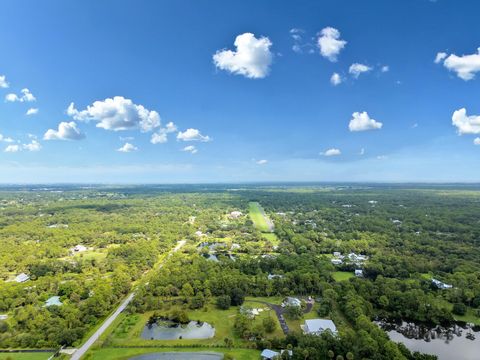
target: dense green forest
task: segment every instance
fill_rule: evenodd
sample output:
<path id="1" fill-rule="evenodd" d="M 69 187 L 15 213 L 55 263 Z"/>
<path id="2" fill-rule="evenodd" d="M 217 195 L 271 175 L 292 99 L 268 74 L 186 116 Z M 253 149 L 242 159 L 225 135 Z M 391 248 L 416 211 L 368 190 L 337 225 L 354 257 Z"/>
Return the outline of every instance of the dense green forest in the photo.
<path id="1" fill-rule="evenodd" d="M 480 235 L 480 190 L 473 187 L 419 186 L 254 185 L 191 186 L 2 188 L 0 192 L 0 306 L 0 347 L 5 348 L 57 348 L 61 346 L 78 346 L 95 326 L 105 318 L 133 288 L 136 294 L 119 329 L 128 333 L 128 319 L 138 319 L 138 327 L 145 318 L 166 317 L 187 320 L 203 312 L 211 317 L 229 313 L 231 325 L 222 336 L 201 345 L 231 348 L 258 348 L 293 349 L 293 359 L 435 359 L 430 355 L 413 354 L 402 345 L 392 342 L 375 320 L 406 320 L 418 323 L 448 325 L 459 320 L 480 324 L 480 250 L 478 242 Z M 290 309 L 285 312 L 291 330 L 284 336 L 273 315 L 259 322 L 248 321 L 240 309 L 248 303 L 258 301 L 273 302 L 288 296 L 315 300 L 311 316 L 332 319 L 338 327 L 338 336 L 325 331 L 321 336 L 303 334 L 298 325 L 305 316 Z M 274 224 L 273 233 L 254 225 L 248 214 L 251 202 L 259 202 Z M 103 346 L 140 344 L 130 339 L 120 339 L 118 328 L 110 334 Z M 362 255 L 363 260 L 334 262 L 334 253 Z M 166 255 L 182 239 L 186 245 L 176 254 Z M 57 295 L 61 304 L 47 306 L 45 301 Z M 452 285 L 449 289 L 438 288 L 431 279 Z M 361 268 L 364 276 L 340 276 Z M 22 283 L 15 280 L 22 272 L 30 278 Z"/>

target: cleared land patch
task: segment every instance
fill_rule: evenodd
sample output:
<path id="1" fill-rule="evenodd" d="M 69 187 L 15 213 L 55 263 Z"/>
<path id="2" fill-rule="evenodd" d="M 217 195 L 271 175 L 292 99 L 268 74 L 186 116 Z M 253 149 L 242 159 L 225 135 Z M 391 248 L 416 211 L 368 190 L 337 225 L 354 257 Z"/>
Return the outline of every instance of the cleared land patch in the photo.
<path id="1" fill-rule="evenodd" d="M 352 272 L 337 271 L 332 273 L 332 277 L 333 277 L 335 281 L 339 282 L 340 281 L 345 281 L 355 276 L 354 275 Z"/>

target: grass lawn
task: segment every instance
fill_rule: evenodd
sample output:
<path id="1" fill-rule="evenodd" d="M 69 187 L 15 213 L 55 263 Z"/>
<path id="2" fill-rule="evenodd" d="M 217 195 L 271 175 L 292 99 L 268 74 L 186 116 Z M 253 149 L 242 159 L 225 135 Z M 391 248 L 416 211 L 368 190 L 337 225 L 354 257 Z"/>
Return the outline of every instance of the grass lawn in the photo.
<path id="1" fill-rule="evenodd" d="M 126 360 L 133 356 L 150 353 L 161 352 L 214 352 L 233 355 L 236 360 L 245 360 L 258 359 L 261 351 L 248 349 L 230 349 L 216 348 L 212 349 L 200 348 L 141 348 L 134 349 L 122 348 L 102 348 L 91 351 L 85 356 L 85 360 Z"/>
<path id="2" fill-rule="evenodd" d="M 333 272 L 332 275 L 333 278 L 336 282 L 345 281 L 355 276 L 353 272 L 335 271 L 337 272 Z"/>
<path id="3" fill-rule="evenodd" d="M 53 353 L 44 352 L 30 353 L 0 353 L 0 360 L 12 359 L 13 360 L 45 360 L 49 358 Z"/>
<path id="4" fill-rule="evenodd" d="M 255 302 L 250 301 L 246 300 L 243 305 L 252 308 L 261 308 L 265 310 L 260 313 L 260 315 L 256 316 L 254 320 L 252 320 L 255 325 L 261 325 L 265 318 L 270 317 L 275 320 L 276 326 L 276 330 L 270 334 L 266 334 L 266 338 L 280 338 L 284 336 L 284 335 L 277 317 L 275 313 L 271 308 L 266 305 Z"/>
<path id="5" fill-rule="evenodd" d="M 141 333 L 148 320 L 153 313 L 153 311 L 142 314 L 134 314 L 128 315 L 124 313 L 120 315 L 100 339 L 97 346 L 133 346 L 146 347 L 157 346 L 161 347 L 168 346 L 193 346 L 197 345 L 206 346 L 224 346 L 224 340 L 226 337 L 231 338 L 234 342 L 234 347 L 242 347 L 251 344 L 237 337 L 233 329 L 235 317 L 238 311 L 238 307 L 232 307 L 227 310 L 219 310 L 212 304 L 210 304 L 203 309 L 197 310 L 187 310 L 190 319 L 206 322 L 215 327 L 215 336 L 210 339 L 188 339 L 166 340 L 148 340 L 140 338 Z M 245 305 L 254 308 L 260 308 L 269 309 L 262 312 L 253 321 L 260 325 L 265 317 L 270 316 L 277 322 L 277 328 L 273 334 L 267 334 L 268 338 L 284 337 L 275 313 L 264 304 L 253 301 L 255 300 L 262 301 L 274 304 L 281 304 L 282 297 L 258 298 L 251 297 L 246 299 Z"/>
<path id="6" fill-rule="evenodd" d="M 107 255 L 107 251 L 96 251 L 92 250 L 94 251 L 87 251 L 75 254 L 73 258 L 80 258 L 84 260 L 90 261 L 92 260 L 101 261 L 105 259 Z"/>
<path id="7" fill-rule="evenodd" d="M 475 309 L 468 307 L 467 309 L 467 313 L 464 315 L 459 315 L 453 314 L 454 319 L 458 321 L 464 321 L 462 322 L 472 323 L 476 325 L 480 325 L 480 317 L 476 316 Z M 453 308 L 453 304 L 441 298 L 437 298 L 434 300 L 438 303 L 436 304 L 442 305 L 448 309 L 451 312 Z"/>
<path id="8" fill-rule="evenodd" d="M 420 277 L 426 280 L 430 280 L 432 279 L 432 275 L 428 273 L 421 273 L 420 275 L 422 276 Z"/>
<path id="9" fill-rule="evenodd" d="M 250 202 L 249 205 L 249 215 L 254 225 L 259 231 L 267 233 L 271 231 L 263 215 L 261 206 L 259 203 L 255 202 Z"/>
<path id="10" fill-rule="evenodd" d="M 263 233 L 262 236 L 265 239 L 271 242 L 273 246 L 277 246 L 279 244 L 279 240 L 276 234 L 272 233 Z"/>
<path id="11" fill-rule="evenodd" d="M 464 315 L 454 315 L 455 320 L 462 321 L 469 323 L 472 323 L 476 325 L 480 325 L 480 317 L 476 316 L 475 310 L 471 308 L 468 308 L 467 311 L 468 312 Z"/>
<path id="12" fill-rule="evenodd" d="M 278 297 L 247 297 L 246 296 L 245 301 L 258 301 L 270 303 L 276 305 L 280 305 L 282 302 L 284 298 L 285 297 L 280 297 L 276 296 Z M 257 307 L 262 304 L 258 304 Z"/>
<path id="13" fill-rule="evenodd" d="M 158 345 L 163 346 L 192 345 L 198 344 L 207 345 L 223 345 L 225 336 L 234 339 L 235 345 L 240 345 L 245 343 L 241 340 L 236 338 L 233 331 L 234 318 L 237 313 L 237 307 L 232 307 L 228 310 L 218 310 L 211 303 L 206 308 L 198 310 L 189 310 L 188 315 L 191 320 L 196 320 L 206 322 L 215 327 L 215 336 L 210 339 L 189 339 L 167 340 L 146 340 L 140 338 L 141 333 L 150 316 L 154 312 L 147 312 L 143 314 L 139 314 L 124 316 L 121 321 L 117 323 L 108 339 L 110 344 L 115 345 L 152 346 Z"/>

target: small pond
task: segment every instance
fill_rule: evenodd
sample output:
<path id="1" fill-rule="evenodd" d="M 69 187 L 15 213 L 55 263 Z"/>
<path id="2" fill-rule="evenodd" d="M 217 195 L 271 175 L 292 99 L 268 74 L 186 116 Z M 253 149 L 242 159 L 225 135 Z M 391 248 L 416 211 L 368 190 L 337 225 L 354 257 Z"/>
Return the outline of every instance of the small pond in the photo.
<path id="1" fill-rule="evenodd" d="M 223 359 L 223 354 L 219 353 L 215 353 L 191 352 L 164 352 L 160 353 L 151 353 L 133 357 L 128 360 L 219 360 Z"/>
<path id="2" fill-rule="evenodd" d="M 188 324 L 180 324 L 169 321 L 161 321 L 153 324 L 147 324 L 144 328 L 141 334 L 141 339 L 152 340 L 165 340 L 188 339 L 205 339 L 212 338 L 215 334 L 215 328 L 205 322 L 190 321 Z"/>
<path id="3" fill-rule="evenodd" d="M 218 249 L 216 248 L 225 248 L 226 246 L 226 244 L 224 243 L 220 243 L 214 242 L 216 243 L 203 243 L 199 245 L 199 248 L 203 248 L 208 247 L 209 251 L 214 251 Z"/>
<path id="4" fill-rule="evenodd" d="M 219 262 L 219 260 L 217 256 L 218 255 L 212 254 L 204 254 L 203 256 L 208 260 L 210 261 Z"/>
<path id="5" fill-rule="evenodd" d="M 415 351 L 438 356 L 438 360 L 478 360 L 480 351 L 480 327 L 472 327 L 463 323 L 459 323 L 447 328 L 439 326 L 433 327 L 404 322 L 395 323 L 377 322 L 387 333 L 391 340 L 402 343 L 413 352 Z"/>

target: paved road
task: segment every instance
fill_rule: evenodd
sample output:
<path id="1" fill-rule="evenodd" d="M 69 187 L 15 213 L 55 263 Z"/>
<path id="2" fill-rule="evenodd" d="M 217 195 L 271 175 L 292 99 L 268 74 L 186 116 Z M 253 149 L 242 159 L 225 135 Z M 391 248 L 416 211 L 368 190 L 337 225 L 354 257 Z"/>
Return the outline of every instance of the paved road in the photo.
<path id="1" fill-rule="evenodd" d="M 135 293 L 134 292 L 129 294 L 127 298 L 126 298 L 112 315 L 108 318 L 105 321 L 101 326 L 79 349 L 75 351 L 70 360 L 79 360 L 89 349 L 99 338 L 104 332 L 113 322 L 118 316 L 128 305 L 134 297 Z"/>
<path id="2" fill-rule="evenodd" d="M 80 360 L 81 358 L 106 330 L 113 322 L 118 316 L 125 309 L 135 296 L 135 292 L 134 291 L 127 296 L 127 297 L 110 317 L 107 318 L 97 331 L 78 349 L 72 354 L 71 360 Z M 168 259 L 173 253 L 178 251 L 187 241 L 183 240 L 178 242 L 174 249 L 171 250 L 167 258 Z M 159 266 L 160 269 L 164 264 L 165 260 Z"/>

